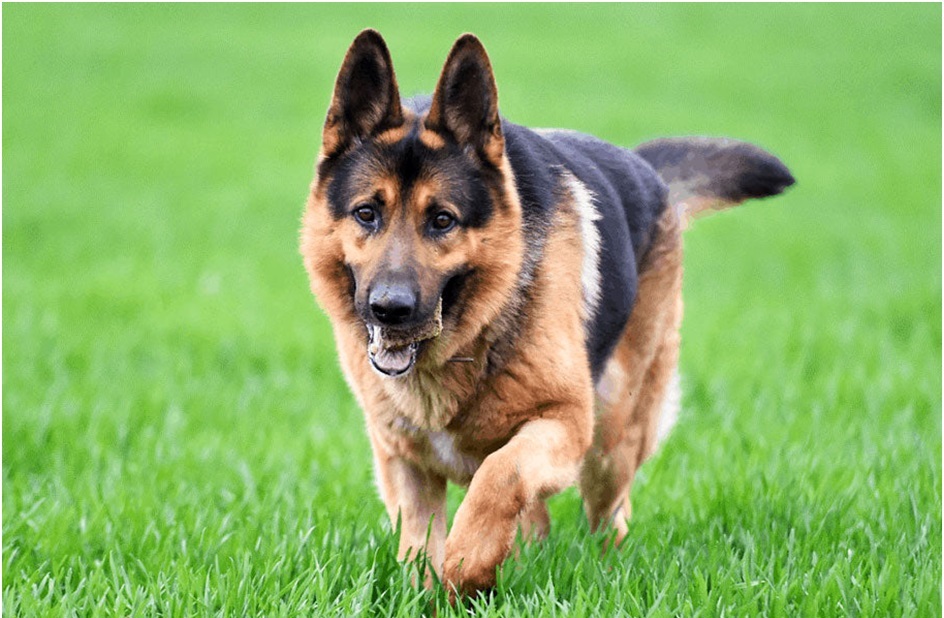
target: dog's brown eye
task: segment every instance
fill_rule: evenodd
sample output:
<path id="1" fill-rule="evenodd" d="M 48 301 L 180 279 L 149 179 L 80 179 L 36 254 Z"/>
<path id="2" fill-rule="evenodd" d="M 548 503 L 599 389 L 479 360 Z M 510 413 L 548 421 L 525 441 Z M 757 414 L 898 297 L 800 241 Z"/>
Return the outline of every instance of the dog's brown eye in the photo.
<path id="1" fill-rule="evenodd" d="M 444 232 L 453 228 L 456 223 L 456 219 L 449 213 L 445 211 L 441 211 L 435 215 L 431 222 L 431 225 L 434 230 L 438 232 Z"/>
<path id="2" fill-rule="evenodd" d="M 377 218 L 377 214 L 373 207 L 366 206 L 362 206 L 353 211 L 354 217 L 361 223 L 370 226 L 375 225 Z"/>

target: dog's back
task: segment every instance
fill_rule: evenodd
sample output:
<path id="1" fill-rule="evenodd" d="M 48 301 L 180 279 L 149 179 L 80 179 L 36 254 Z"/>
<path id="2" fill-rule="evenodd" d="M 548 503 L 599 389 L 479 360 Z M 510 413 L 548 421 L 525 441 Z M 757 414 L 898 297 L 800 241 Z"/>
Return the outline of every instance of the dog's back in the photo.
<path id="1" fill-rule="evenodd" d="M 668 191 L 653 169 L 636 154 L 588 135 L 566 130 L 532 130 L 504 122 L 507 152 L 514 171 L 523 208 L 546 210 L 559 201 L 559 195 L 548 195 L 548 189 L 559 191 L 568 189 L 581 197 L 577 202 L 585 222 L 593 227 L 584 229 L 585 260 L 589 260 L 584 272 L 585 290 L 591 308 L 587 344 L 593 376 L 598 376 L 628 320 L 638 286 L 638 266 L 649 245 L 653 226 L 665 208 Z"/>
<path id="2" fill-rule="evenodd" d="M 578 205 L 594 228 L 584 230 L 584 251 L 596 253 L 585 267 L 585 295 L 590 296 L 591 318 L 588 324 L 587 343 L 593 376 L 596 381 L 626 325 L 636 298 L 640 265 L 651 244 L 656 223 L 670 203 L 675 206 L 684 223 L 691 217 L 715 209 L 722 209 L 749 199 L 776 195 L 795 182 L 787 169 L 776 157 L 750 144 L 728 139 L 696 138 L 661 139 L 646 143 L 632 151 L 575 131 L 554 129 L 531 130 L 505 121 L 506 150 L 514 172 L 530 235 L 539 235 L 559 197 L 550 191 L 563 186 L 583 198 Z"/>

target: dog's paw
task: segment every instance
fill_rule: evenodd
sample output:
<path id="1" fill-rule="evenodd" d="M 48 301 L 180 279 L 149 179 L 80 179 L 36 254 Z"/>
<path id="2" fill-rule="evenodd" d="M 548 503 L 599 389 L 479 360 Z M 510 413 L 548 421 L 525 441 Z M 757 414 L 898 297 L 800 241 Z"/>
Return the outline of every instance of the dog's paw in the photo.
<path id="1" fill-rule="evenodd" d="M 454 604 L 457 596 L 470 596 L 480 592 L 487 591 L 495 585 L 495 568 L 476 567 L 459 557 L 447 557 L 443 571 L 442 583 L 448 591 L 450 604 Z"/>

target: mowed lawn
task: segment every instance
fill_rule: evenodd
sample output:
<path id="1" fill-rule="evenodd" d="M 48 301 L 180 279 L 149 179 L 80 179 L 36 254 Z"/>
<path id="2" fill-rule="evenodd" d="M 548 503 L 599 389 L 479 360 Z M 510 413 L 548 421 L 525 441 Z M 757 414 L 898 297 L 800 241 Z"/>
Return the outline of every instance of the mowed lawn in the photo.
<path id="1" fill-rule="evenodd" d="M 403 95 L 431 90 L 453 39 L 466 30 L 479 34 L 492 56 L 504 115 L 519 123 L 580 129 L 629 147 L 657 135 L 730 135 L 765 145 L 788 163 L 799 182 L 785 196 L 698 221 L 688 232 L 682 360 L 684 413 L 666 445 L 643 468 L 633 492 L 634 519 L 623 549 L 600 557 L 603 538 L 590 534 L 574 489 L 553 499 L 551 537 L 506 564 L 492 599 L 467 603 L 475 614 L 497 616 L 940 616 L 941 604 L 941 6 L 926 4 L 817 6 L 619 5 L 3 6 L 3 556 L 4 616 L 383 616 L 453 615 L 441 595 L 412 588 L 376 492 L 362 417 L 339 372 L 329 324 L 310 296 L 297 248 L 297 232 L 333 80 L 347 46 L 360 29 L 372 25 L 388 38 Z M 451 513 L 462 496 L 452 490 Z"/>

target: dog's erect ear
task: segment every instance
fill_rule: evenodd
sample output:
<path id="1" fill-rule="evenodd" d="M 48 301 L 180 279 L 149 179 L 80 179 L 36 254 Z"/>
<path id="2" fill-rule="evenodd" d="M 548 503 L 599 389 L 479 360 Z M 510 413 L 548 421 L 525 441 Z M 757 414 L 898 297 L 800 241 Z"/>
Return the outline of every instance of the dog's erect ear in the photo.
<path id="1" fill-rule="evenodd" d="M 366 138 L 383 130 L 401 125 L 403 118 L 398 89 L 388 48 L 380 34 L 373 29 L 366 29 L 355 38 L 344 59 L 337 78 L 331 103 L 323 130 L 323 154 L 329 155 L 346 147 L 354 140 Z"/>
<path id="2" fill-rule="evenodd" d="M 501 160 L 504 144 L 498 110 L 497 90 L 491 65 L 482 43 L 473 34 L 464 34 L 455 43 L 447 59 L 432 99 L 431 107 L 426 120 L 426 127 L 434 131 L 449 133 L 459 144 L 472 144 L 485 159 L 497 165 Z"/>

